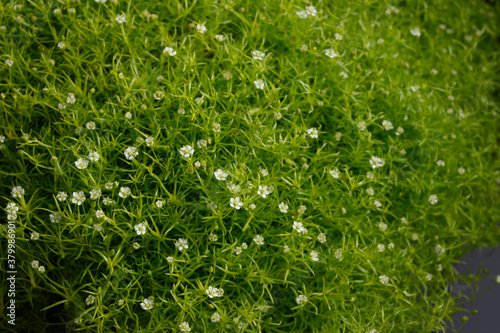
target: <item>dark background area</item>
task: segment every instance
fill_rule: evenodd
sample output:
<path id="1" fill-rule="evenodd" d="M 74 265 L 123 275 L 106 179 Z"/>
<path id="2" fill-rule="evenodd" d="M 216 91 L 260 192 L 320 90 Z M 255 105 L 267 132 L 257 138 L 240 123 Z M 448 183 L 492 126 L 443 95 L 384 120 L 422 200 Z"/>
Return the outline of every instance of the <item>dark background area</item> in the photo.
<path id="1" fill-rule="evenodd" d="M 461 293 L 470 299 L 462 298 L 466 303 L 462 306 L 469 311 L 455 315 L 453 326 L 456 330 L 463 324 L 462 317 L 465 315 L 470 318 L 459 331 L 461 333 L 500 333 L 500 284 L 496 284 L 496 276 L 500 274 L 500 247 L 495 249 L 476 249 L 461 258 L 464 263 L 455 265 L 455 267 L 461 274 L 477 274 L 480 269 L 487 269 L 489 273 L 483 273 L 483 277 L 492 277 L 478 283 L 478 289 L 468 287 L 465 282 L 456 282 L 451 285 L 453 291 L 457 296 Z M 477 314 L 471 316 L 471 310 L 478 310 Z M 492 286 L 494 286 L 484 294 L 480 294 Z M 446 333 L 451 333 L 455 331 L 450 329 Z"/>

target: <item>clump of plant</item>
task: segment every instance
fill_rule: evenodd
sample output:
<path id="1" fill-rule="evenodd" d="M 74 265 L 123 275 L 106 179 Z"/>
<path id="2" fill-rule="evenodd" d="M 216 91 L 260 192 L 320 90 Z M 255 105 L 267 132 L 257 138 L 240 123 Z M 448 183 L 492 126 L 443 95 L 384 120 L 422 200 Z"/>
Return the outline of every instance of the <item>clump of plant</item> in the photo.
<path id="1" fill-rule="evenodd" d="M 4 4 L 0 10 L 0 178 L 3 236 L 9 238 L 9 225 L 15 226 L 16 326 L 1 322 L 5 331 L 164 332 L 430 332 L 443 331 L 454 313 L 459 312 L 458 294 L 447 285 L 462 278 L 473 284 L 478 278 L 460 277 L 453 267 L 461 255 L 474 247 L 499 244 L 499 193 L 498 6 L 478 1 L 271 1 L 256 0 L 150 1 L 33 1 Z M 8 242 L 2 242 L 2 257 L 7 257 Z M 2 290 L 8 290 L 8 280 L 2 278 Z M 3 272 L 13 268 L 3 259 Z"/>

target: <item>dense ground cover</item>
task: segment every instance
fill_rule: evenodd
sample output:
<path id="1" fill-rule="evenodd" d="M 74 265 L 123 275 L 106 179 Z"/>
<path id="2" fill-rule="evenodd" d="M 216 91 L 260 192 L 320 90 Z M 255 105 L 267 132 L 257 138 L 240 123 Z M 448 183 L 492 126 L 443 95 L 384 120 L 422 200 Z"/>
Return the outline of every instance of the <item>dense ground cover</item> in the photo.
<path id="1" fill-rule="evenodd" d="M 2 209 L 2 291 L 8 290 L 8 236 L 15 236 L 16 327 L 2 320 L 0 328 L 7 331 L 160 332 L 439 332 L 460 308 L 448 283 L 460 279 L 471 282 L 492 276 L 460 276 L 452 266 L 469 248 L 499 244 L 499 123 L 498 72 L 499 7 L 482 1 L 264 1 L 260 0 L 148 1 L 33 1 L 5 3 L 0 9 L 0 201 Z M 1 306 L 4 316 L 9 299 L 4 291 Z"/>

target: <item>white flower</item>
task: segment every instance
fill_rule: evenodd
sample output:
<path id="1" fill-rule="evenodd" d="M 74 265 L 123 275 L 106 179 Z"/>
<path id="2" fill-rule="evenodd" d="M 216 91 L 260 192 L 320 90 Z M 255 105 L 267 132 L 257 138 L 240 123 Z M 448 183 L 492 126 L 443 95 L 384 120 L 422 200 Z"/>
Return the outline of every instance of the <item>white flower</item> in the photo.
<path id="1" fill-rule="evenodd" d="M 11 193 L 13 197 L 16 197 L 21 198 L 25 193 L 25 191 L 23 187 L 21 186 L 16 186 L 12 188 L 12 192 Z"/>
<path id="2" fill-rule="evenodd" d="M 279 208 L 282 213 L 287 213 L 288 211 L 289 206 L 283 202 L 282 202 L 279 204 Z"/>
<path id="3" fill-rule="evenodd" d="M 243 202 L 241 201 L 240 197 L 230 198 L 230 206 L 238 210 L 243 206 Z"/>
<path id="4" fill-rule="evenodd" d="M 265 53 L 257 50 L 253 50 L 255 51 L 252 51 L 252 55 L 253 59 L 258 60 L 263 60 L 264 56 L 265 58 Z"/>
<path id="5" fill-rule="evenodd" d="M 83 158 L 79 158 L 75 163 L 75 164 L 78 169 L 84 169 L 88 167 L 89 161 L 87 159 Z"/>
<path id="6" fill-rule="evenodd" d="M 315 251 L 311 251 L 310 255 L 311 259 L 311 260 L 315 261 L 319 261 L 319 254 Z"/>
<path id="7" fill-rule="evenodd" d="M 302 205 L 300 205 L 298 211 L 299 214 L 304 214 L 307 208 L 306 206 Z"/>
<path id="8" fill-rule="evenodd" d="M 132 119 L 132 113 L 130 112 L 126 112 L 125 117 L 128 119 Z"/>
<path id="9" fill-rule="evenodd" d="M 366 189 L 367 194 L 371 196 L 375 195 L 374 194 L 374 192 L 373 188 L 369 187 L 371 188 Z"/>
<path id="10" fill-rule="evenodd" d="M 371 167 L 374 169 L 379 167 L 383 167 L 385 164 L 385 160 L 382 159 L 374 156 L 371 156 L 370 163 Z"/>
<path id="11" fill-rule="evenodd" d="M 45 267 L 44 266 L 40 266 L 39 265 L 38 270 L 40 273 L 44 273 L 45 271 Z"/>
<path id="12" fill-rule="evenodd" d="M 500 275 L 497 275 L 496 279 L 496 283 L 500 284 Z"/>
<path id="13" fill-rule="evenodd" d="M 394 249 L 394 244 L 393 243 L 389 243 L 388 245 L 388 249 L 390 250 Z"/>
<path id="14" fill-rule="evenodd" d="M 316 16 L 317 15 L 317 11 L 315 7 L 313 6 L 308 6 L 307 8 L 306 6 L 306 10 L 308 14 L 308 15 L 312 16 Z"/>
<path id="15" fill-rule="evenodd" d="M 91 295 L 89 295 L 86 299 L 86 304 L 89 305 L 94 304 L 95 300 L 95 296 Z"/>
<path id="16" fill-rule="evenodd" d="M 308 17 L 308 13 L 307 10 L 303 10 L 295 13 L 300 17 L 298 18 L 306 19 Z"/>
<path id="17" fill-rule="evenodd" d="M 360 122 L 359 121 L 357 125 L 360 131 L 364 131 L 366 128 L 366 123 L 363 121 Z"/>
<path id="18" fill-rule="evenodd" d="M 58 48 L 63 49 L 66 47 L 64 42 L 59 42 L 57 45 Z"/>
<path id="19" fill-rule="evenodd" d="M 411 29 L 410 32 L 413 36 L 415 36 L 420 37 L 421 35 L 420 29 L 417 27 L 415 27 Z"/>
<path id="20" fill-rule="evenodd" d="M 445 165 L 445 162 L 441 160 L 438 160 L 437 162 L 437 166 L 442 167 L 446 166 Z"/>
<path id="21" fill-rule="evenodd" d="M 289 248 L 286 244 L 283 248 L 283 251 L 284 253 L 288 253 L 290 249 Z"/>
<path id="22" fill-rule="evenodd" d="M 227 186 L 230 192 L 234 193 L 235 194 L 239 193 L 241 191 L 241 187 L 238 185 L 236 185 L 231 182 L 229 182 Z"/>
<path id="23" fill-rule="evenodd" d="M 380 282 L 383 284 L 387 284 L 389 280 L 387 276 L 383 275 L 382 274 L 379 278 Z"/>
<path id="24" fill-rule="evenodd" d="M 38 240 L 40 236 L 37 232 L 33 231 L 31 234 L 31 240 Z"/>
<path id="25" fill-rule="evenodd" d="M 163 208 L 161 207 L 165 204 L 165 200 L 157 200 L 156 203 L 157 208 Z"/>
<path id="26" fill-rule="evenodd" d="M 259 79 L 255 81 L 254 82 L 254 83 L 257 89 L 263 90 L 265 85 L 265 84 L 264 80 L 260 79 Z"/>
<path id="27" fill-rule="evenodd" d="M 271 193 L 271 192 L 268 186 L 261 186 L 259 185 L 258 191 L 258 195 L 260 195 L 264 198 L 266 198 L 267 195 Z"/>
<path id="28" fill-rule="evenodd" d="M 439 244 L 437 245 L 436 245 L 434 249 L 437 255 L 438 256 L 442 256 L 445 252 L 445 251 L 444 247 Z"/>
<path id="29" fill-rule="evenodd" d="M 49 215 L 51 220 L 51 223 L 59 223 L 62 217 L 59 213 L 55 212 L 57 213 L 54 213 Z"/>
<path id="30" fill-rule="evenodd" d="M 346 72 L 342 71 L 342 73 L 341 71 L 339 75 L 344 79 L 347 79 L 348 78 L 348 74 Z"/>
<path id="31" fill-rule="evenodd" d="M 105 215 L 103 211 L 101 210 L 97 210 L 95 213 L 96 217 L 99 218 L 99 219 L 104 217 Z"/>
<path id="32" fill-rule="evenodd" d="M 165 49 L 163 51 L 164 56 L 166 54 L 168 54 L 170 56 L 174 56 L 176 55 L 176 51 L 171 47 L 165 47 Z"/>
<path id="33" fill-rule="evenodd" d="M 338 179 L 340 176 L 339 170 L 336 168 L 331 170 L 330 169 L 330 173 L 332 177 Z"/>
<path id="34" fill-rule="evenodd" d="M 334 36 L 336 40 L 342 40 L 343 38 L 341 34 L 337 33 L 335 33 Z"/>
<path id="35" fill-rule="evenodd" d="M 95 188 L 90 191 L 90 196 L 92 200 L 96 200 L 100 198 L 102 193 L 101 189 Z"/>
<path id="36" fill-rule="evenodd" d="M 154 143 L 154 138 L 152 137 L 147 137 L 145 140 L 147 146 L 149 147 L 153 145 Z"/>
<path id="37" fill-rule="evenodd" d="M 302 305 L 308 301 L 307 296 L 303 295 L 299 295 L 296 299 L 297 304 Z"/>
<path id="38" fill-rule="evenodd" d="M 212 127 L 213 131 L 217 133 L 220 132 L 221 128 L 221 125 L 218 123 L 213 123 Z"/>
<path id="39" fill-rule="evenodd" d="M 155 91 L 155 92 L 153 96 L 156 100 L 160 100 L 163 99 L 165 95 L 163 91 Z"/>
<path id="40" fill-rule="evenodd" d="M 154 303 L 154 298 L 155 297 L 151 296 L 147 298 L 144 298 L 143 302 L 140 303 L 141 307 L 145 310 L 149 310 L 153 309 Z"/>
<path id="41" fill-rule="evenodd" d="M 89 159 L 94 162 L 98 161 L 100 157 L 98 153 L 99 152 L 93 151 L 91 151 L 88 156 Z"/>
<path id="42" fill-rule="evenodd" d="M 76 205 L 81 205 L 86 199 L 86 198 L 83 191 L 79 191 L 81 192 L 73 192 L 73 198 L 71 199 L 73 203 L 78 204 Z"/>
<path id="43" fill-rule="evenodd" d="M 341 249 L 337 249 L 339 250 L 336 250 L 335 255 L 336 259 L 340 260 L 341 262 L 342 258 L 343 252 Z"/>
<path id="44" fill-rule="evenodd" d="M 383 222 L 380 222 L 379 227 L 381 231 L 385 231 L 387 228 L 387 224 Z"/>
<path id="45" fill-rule="evenodd" d="M 209 240 L 213 242 L 216 242 L 218 240 L 218 236 L 215 234 L 211 233 L 209 236 Z"/>
<path id="46" fill-rule="evenodd" d="M 224 172 L 222 169 L 218 169 L 214 174 L 217 180 L 226 180 L 226 179 L 228 175 L 228 173 Z"/>
<path id="47" fill-rule="evenodd" d="M 221 317 L 216 311 L 211 317 L 211 321 L 215 323 L 215 322 L 219 322 L 221 318 Z"/>
<path id="48" fill-rule="evenodd" d="M 401 223 L 403 224 L 407 224 L 407 219 L 404 217 L 401 218 Z"/>
<path id="49" fill-rule="evenodd" d="M 140 244 L 138 242 L 134 242 L 132 245 L 135 250 L 136 248 L 136 250 L 140 248 Z"/>
<path id="50" fill-rule="evenodd" d="M 39 266 L 39 261 L 37 260 L 33 260 L 31 263 L 32 268 L 37 269 Z"/>
<path id="51" fill-rule="evenodd" d="M 59 191 L 56 197 L 58 201 L 62 202 L 66 200 L 68 196 L 67 193 L 63 192 L 64 191 Z"/>
<path id="52" fill-rule="evenodd" d="M 210 286 L 209 286 L 207 290 L 206 288 L 206 292 L 209 297 L 209 298 L 218 297 L 222 297 L 224 292 L 224 290 L 220 288 L 221 289 L 217 288 Z"/>
<path id="53" fill-rule="evenodd" d="M 393 126 L 391 122 L 386 120 L 383 120 L 382 123 L 382 125 L 386 131 L 390 131 L 389 130 L 393 129 Z"/>
<path id="54" fill-rule="evenodd" d="M 115 17 L 116 22 L 120 24 L 127 23 L 125 14 L 120 14 Z"/>
<path id="55" fill-rule="evenodd" d="M 251 204 L 247 207 L 252 210 L 254 210 L 256 207 L 256 205 L 252 203 L 253 204 Z"/>
<path id="56" fill-rule="evenodd" d="M 438 201 L 438 199 L 436 195 L 432 194 L 431 196 L 430 194 L 429 200 L 430 204 L 435 205 Z"/>
<path id="57" fill-rule="evenodd" d="M 175 244 L 176 247 L 178 247 L 179 251 L 183 251 L 184 249 L 188 249 L 188 240 L 186 239 L 179 238 L 177 242 Z"/>
<path id="58" fill-rule="evenodd" d="M 324 51 L 325 55 L 333 59 L 334 58 L 339 56 L 337 52 L 335 50 L 331 49 L 325 49 Z"/>
<path id="59" fill-rule="evenodd" d="M 10 67 L 12 67 L 14 63 L 15 62 L 11 59 L 7 59 L 5 62 L 6 65 Z"/>
<path id="60" fill-rule="evenodd" d="M 263 236 L 259 235 L 256 235 L 254 239 L 252 240 L 258 245 L 264 245 L 264 240 Z"/>
<path id="61" fill-rule="evenodd" d="M 377 248 L 379 252 L 384 252 L 385 250 L 385 245 L 383 244 L 379 244 L 378 243 Z"/>
<path id="62" fill-rule="evenodd" d="M 124 153 L 126 158 L 129 160 L 133 160 L 134 158 L 138 156 L 139 153 L 136 147 L 130 147 L 126 148 Z"/>
<path id="63" fill-rule="evenodd" d="M 9 213 L 13 214 L 17 214 L 17 212 L 19 209 L 15 203 L 10 203 L 6 206 L 5 210 Z"/>
<path id="64" fill-rule="evenodd" d="M 197 141 L 197 144 L 198 148 L 201 148 L 199 149 L 207 147 L 207 140 L 201 139 Z"/>
<path id="65" fill-rule="evenodd" d="M 302 46 L 301 44 L 300 51 L 303 52 L 307 52 L 308 50 L 308 46 L 304 44 Z"/>
<path id="66" fill-rule="evenodd" d="M 197 30 L 200 34 L 204 34 L 207 30 L 208 29 L 204 26 L 206 25 L 201 24 L 197 24 L 196 29 L 197 27 Z"/>
<path id="67" fill-rule="evenodd" d="M 131 195 L 131 189 L 128 187 L 121 187 L 119 192 L 119 196 L 122 198 L 126 198 Z"/>
<path id="68" fill-rule="evenodd" d="M 269 173 L 268 173 L 267 169 L 264 169 L 260 170 L 260 173 L 263 174 L 261 175 L 265 177 L 268 176 Z"/>
<path id="69" fill-rule="evenodd" d="M 146 233 L 148 224 L 147 221 L 143 221 L 134 227 L 135 231 L 136 231 L 137 235 L 144 235 Z"/>
<path id="70" fill-rule="evenodd" d="M 319 239 L 320 243 L 325 243 L 326 241 L 326 235 L 324 233 L 320 233 L 318 236 L 318 241 Z"/>
<path id="71" fill-rule="evenodd" d="M 465 169 L 461 167 L 461 168 L 458 169 L 458 173 L 461 175 L 463 175 L 465 173 Z"/>
<path id="72" fill-rule="evenodd" d="M 315 128 L 311 128 L 307 130 L 307 134 L 312 138 L 318 138 L 318 130 Z"/>
<path id="73" fill-rule="evenodd" d="M 308 232 L 308 230 L 304 227 L 303 226 L 302 222 L 293 221 L 293 229 L 294 229 L 300 234 L 307 234 Z"/>
<path id="74" fill-rule="evenodd" d="M 182 157 L 187 158 L 194 154 L 194 149 L 189 145 L 184 145 L 179 151 Z"/>
<path id="75" fill-rule="evenodd" d="M 185 322 L 182 322 L 179 326 L 180 330 L 184 332 L 188 332 L 191 331 L 191 328 L 189 327 L 189 323 Z"/>
<path id="76" fill-rule="evenodd" d="M 220 42 L 222 42 L 226 39 L 224 35 L 220 34 L 217 34 L 215 37 L 215 39 L 219 41 Z"/>
<path id="77" fill-rule="evenodd" d="M 396 131 L 396 135 L 398 135 L 398 136 L 404 133 L 404 129 L 402 127 L 398 127 Z"/>
<path id="78" fill-rule="evenodd" d="M 69 93 L 66 101 L 69 104 L 74 104 L 76 101 L 76 99 L 73 93 Z"/>

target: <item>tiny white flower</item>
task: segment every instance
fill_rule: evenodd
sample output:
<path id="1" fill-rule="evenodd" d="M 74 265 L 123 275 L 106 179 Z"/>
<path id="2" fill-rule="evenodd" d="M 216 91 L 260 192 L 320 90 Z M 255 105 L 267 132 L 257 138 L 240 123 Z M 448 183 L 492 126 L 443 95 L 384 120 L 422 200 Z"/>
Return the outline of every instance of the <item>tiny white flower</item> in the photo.
<path id="1" fill-rule="evenodd" d="M 333 49 L 325 49 L 324 51 L 325 55 L 331 58 L 334 58 L 339 56 L 339 54 Z"/>
<path id="2" fill-rule="evenodd" d="M 387 228 L 387 224 L 383 222 L 380 222 L 379 227 L 381 231 L 385 231 Z"/>
<path id="3" fill-rule="evenodd" d="M 306 10 L 308 14 L 308 15 L 312 16 L 316 16 L 317 15 L 317 11 L 315 7 L 313 6 L 308 6 L 307 8 L 306 6 Z"/>
<path id="4" fill-rule="evenodd" d="M 441 160 L 438 160 L 437 162 L 437 166 L 442 167 L 446 166 L 445 165 L 445 162 Z"/>
<path id="5" fill-rule="evenodd" d="M 303 226 L 302 222 L 293 221 L 293 229 L 294 229 L 300 234 L 307 234 L 308 232 L 308 230 Z"/>
<path id="6" fill-rule="evenodd" d="M 168 54 L 170 56 L 175 56 L 177 54 L 175 50 L 171 47 L 165 47 L 164 51 L 163 49 L 163 53 L 164 55 Z"/>
<path id="7" fill-rule="evenodd" d="M 287 213 L 288 211 L 289 206 L 283 202 L 282 202 L 279 204 L 279 208 L 282 213 Z"/>
<path id="8" fill-rule="evenodd" d="M 69 104 L 74 104 L 76 101 L 75 95 L 73 93 L 69 93 L 66 101 Z"/>
<path id="9" fill-rule="evenodd" d="M 155 91 L 154 95 L 153 96 L 156 100 L 160 100 L 164 98 L 165 96 L 164 92 L 162 91 Z"/>
<path id="10" fill-rule="evenodd" d="M 86 126 L 88 130 L 95 130 L 95 123 L 92 121 L 90 121 L 86 123 L 85 126 L 85 128 Z"/>
<path id="11" fill-rule="evenodd" d="M 104 217 L 105 215 L 105 213 L 101 210 L 97 210 L 95 214 L 98 219 L 99 217 L 99 219 Z"/>
<path id="12" fill-rule="evenodd" d="M 295 13 L 300 17 L 298 18 L 305 19 L 307 18 L 309 14 L 308 14 L 307 10 L 303 10 Z"/>
<path id="13" fill-rule="evenodd" d="M 299 295 L 296 299 L 297 304 L 302 305 L 308 301 L 307 296 L 303 295 Z"/>
<path id="14" fill-rule="evenodd" d="M 215 323 L 215 322 L 219 322 L 221 318 L 221 317 L 216 311 L 211 317 L 211 321 Z"/>
<path id="15" fill-rule="evenodd" d="M 118 24 L 122 24 L 127 22 L 126 19 L 126 18 L 125 14 L 120 14 L 115 17 L 115 19 Z"/>
<path id="16" fill-rule="evenodd" d="M 58 201 L 63 202 L 67 199 L 68 196 L 67 193 L 63 192 L 64 191 L 59 191 L 56 197 Z"/>
<path id="17" fill-rule="evenodd" d="M 71 199 L 73 203 L 74 203 L 78 205 L 84 204 L 83 203 L 86 199 L 86 198 L 83 191 L 79 191 L 81 192 L 73 192 L 73 198 Z"/>
<path id="18" fill-rule="evenodd" d="M 128 119 L 132 119 L 132 113 L 130 112 L 126 112 L 125 117 Z"/>
<path id="19" fill-rule="evenodd" d="M 336 260 L 337 258 L 339 261 L 343 261 L 342 260 L 343 251 L 341 249 L 337 249 L 335 253 Z"/>
<path id="20" fill-rule="evenodd" d="M 298 211 L 299 214 L 304 214 L 307 208 L 306 206 L 302 205 L 300 205 Z"/>
<path id="21" fill-rule="evenodd" d="M 138 242 L 134 242 L 132 246 L 133 246 L 133 248 L 137 250 L 138 249 L 140 248 L 140 244 Z"/>
<path id="22" fill-rule="evenodd" d="M 429 200 L 430 204 L 435 205 L 438 201 L 438 199 L 436 195 L 432 194 L 431 196 L 430 194 Z"/>
<path id="23" fill-rule="evenodd" d="M 388 249 L 390 250 L 394 249 L 394 244 L 393 243 L 389 243 L 388 245 Z"/>
<path id="24" fill-rule="evenodd" d="M 465 169 L 461 167 L 461 168 L 458 169 L 458 173 L 461 175 L 463 175 L 465 173 Z"/>
<path id="25" fill-rule="evenodd" d="M 59 213 L 55 212 L 57 213 L 50 214 L 51 223 L 59 223 L 62 217 Z"/>
<path id="26" fill-rule="evenodd" d="M 162 208 L 165 203 L 165 200 L 157 200 L 156 203 L 157 208 Z"/>
<path id="27" fill-rule="evenodd" d="M 134 227 L 135 231 L 136 231 L 137 235 L 144 235 L 147 231 L 147 227 L 148 225 L 147 221 L 143 221 Z"/>
<path id="28" fill-rule="evenodd" d="M 32 268 L 37 269 L 39 266 L 39 261 L 37 260 L 33 260 L 31 263 Z"/>
<path id="29" fill-rule="evenodd" d="M 411 29 L 410 32 L 413 36 L 415 36 L 420 37 L 421 35 L 420 29 L 417 27 L 415 27 Z"/>
<path id="30" fill-rule="evenodd" d="M 209 240 L 213 242 L 216 242 L 218 240 L 218 236 L 215 234 L 211 233 L 209 236 Z"/>
<path id="31" fill-rule="evenodd" d="M 269 173 L 268 173 L 267 169 L 264 169 L 260 170 L 261 175 L 265 177 L 268 176 Z"/>
<path id="32" fill-rule="evenodd" d="M 38 240 L 40 236 L 37 232 L 33 231 L 31 234 L 31 240 Z"/>
<path id="33" fill-rule="evenodd" d="M 151 296 L 147 298 L 144 298 L 143 302 L 140 303 L 141 307 L 145 310 L 149 310 L 153 309 L 154 304 L 154 300 L 153 296 Z"/>
<path id="34" fill-rule="evenodd" d="M 253 239 L 256 244 L 259 245 L 264 245 L 264 238 L 260 235 L 255 235 L 257 236 Z"/>
<path id="35" fill-rule="evenodd" d="M 91 151 L 88 156 L 89 160 L 93 162 L 94 162 L 98 161 L 100 157 L 98 152 L 94 151 Z"/>
<path id="36" fill-rule="evenodd" d="M 309 255 L 311 256 L 311 260 L 314 261 L 319 261 L 319 256 L 318 252 L 314 251 L 310 251 L 312 252 Z"/>
<path id="37" fill-rule="evenodd" d="M 213 131 L 217 133 L 220 132 L 221 128 L 221 125 L 218 123 L 213 123 L 212 127 Z"/>
<path id="38" fill-rule="evenodd" d="M 383 120 L 382 123 L 382 125 L 386 131 L 388 131 L 394 128 L 393 127 L 393 126 L 391 122 L 387 120 Z"/>
<path id="39" fill-rule="evenodd" d="M 258 195 L 260 195 L 264 198 L 266 198 L 267 195 L 271 193 L 268 186 L 261 186 L 259 185 L 258 191 Z"/>
<path id="40" fill-rule="evenodd" d="M 189 325 L 190 324 L 186 322 L 182 322 L 179 326 L 179 329 L 184 332 L 188 332 L 192 330 L 191 329 Z"/>
<path id="41" fill-rule="evenodd" d="M 387 284 L 389 280 L 387 276 L 383 275 L 382 274 L 379 278 L 380 282 L 383 284 Z"/>
<path id="42" fill-rule="evenodd" d="M 188 249 L 188 240 L 186 239 L 179 238 L 175 245 L 179 250 L 179 251 L 183 251 L 184 249 Z"/>
<path id="43" fill-rule="evenodd" d="M 307 134 L 312 138 L 318 138 L 318 133 L 319 133 L 317 129 L 315 128 L 311 128 L 307 130 Z"/>
<path id="44" fill-rule="evenodd" d="M 396 135 L 398 135 L 398 136 L 404 133 L 404 129 L 402 127 L 398 127 L 396 131 Z"/>
<path id="45" fill-rule="evenodd" d="M 370 160 L 370 164 L 373 169 L 377 168 L 382 167 L 385 165 L 385 160 L 382 159 L 374 156 L 372 156 Z"/>
<path id="46" fill-rule="evenodd" d="M 95 300 L 95 296 L 91 295 L 89 295 L 86 299 L 86 303 L 87 305 L 91 305 L 94 304 Z"/>
<path id="47" fill-rule="evenodd" d="M 384 252 L 385 250 L 385 245 L 383 244 L 379 244 L 378 243 L 377 248 L 379 252 Z"/>
<path id="48" fill-rule="evenodd" d="M 373 188 L 369 187 L 371 188 L 366 189 L 367 194 L 371 196 L 375 195 L 374 194 L 374 192 Z"/>
<path id="49" fill-rule="evenodd" d="M 138 156 L 139 153 L 136 147 L 130 147 L 126 148 L 124 153 L 126 158 L 129 160 L 133 160 L 134 158 Z"/>
<path id="50" fill-rule="evenodd" d="M 216 40 L 220 42 L 223 42 L 226 38 L 225 36 L 221 34 L 217 34 L 215 37 Z"/>
<path id="51" fill-rule="evenodd" d="M 500 284 L 500 275 L 497 275 L 496 279 L 496 283 L 499 284 Z"/>
<path id="52" fill-rule="evenodd" d="M 320 243 L 325 243 L 326 241 L 326 235 L 324 233 L 320 233 L 318 236 L 318 241 L 319 239 Z"/>
<path id="53" fill-rule="evenodd" d="M 79 158 L 75 163 L 75 164 L 78 169 L 84 169 L 88 167 L 89 161 L 87 159 L 83 158 Z"/>
<path id="54" fill-rule="evenodd" d="M 119 196 L 122 198 L 126 198 L 131 195 L 131 189 L 128 187 L 121 187 L 119 192 Z"/>
<path id="55" fill-rule="evenodd" d="M 257 89 L 263 90 L 265 86 L 265 84 L 264 80 L 260 79 L 259 79 L 255 81 L 254 82 L 254 83 Z"/>
<path id="56" fill-rule="evenodd" d="M 6 65 L 10 67 L 12 67 L 14 63 L 15 62 L 11 59 L 7 59 L 5 62 Z"/>
<path id="57" fill-rule="evenodd" d="M 38 270 L 40 273 L 44 273 L 45 271 L 45 267 L 44 266 L 40 266 L 39 265 Z"/>
<path id="58" fill-rule="evenodd" d="M 286 244 L 283 248 L 283 251 L 284 253 L 288 253 L 290 249 L 289 248 Z"/>
<path id="59" fill-rule="evenodd" d="M 253 50 L 255 51 L 252 51 L 252 55 L 253 59 L 258 60 L 263 60 L 264 56 L 265 58 L 265 53 L 257 50 Z"/>
<path id="60" fill-rule="evenodd" d="M 348 78 L 348 74 L 346 72 L 342 71 L 342 73 L 341 71 L 339 75 L 344 79 L 347 79 Z"/>
<path id="61" fill-rule="evenodd" d="M 90 196 L 92 200 L 96 200 L 100 198 L 102 193 L 101 189 L 95 188 L 90 191 Z"/>
<path id="62" fill-rule="evenodd" d="M 333 178 L 338 179 L 340 177 L 340 173 L 338 169 L 337 168 L 333 168 L 335 169 L 330 170 L 330 173 Z"/>
<path id="63" fill-rule="evenodd" d="M 190 145 L 186 145 L 181 148 L 180 147 L 179 153 L 180 153 L 182 157 L 187 158 L 194 154 L 194 150 Z"/>
<path id="64" fill-rule="evenodd" d="M 342 40 L 343 38 L 341 34 L 337 33 L 335 33 L 334 36 L 336 40 Z"/>
<path id="65" fill-rule="evenodd" d="M 204 34 L 207 30 L 208 29 L 204 26 L 206 25 L 201 24 L 197 24 L 196 26 L 197 30 L 200 34 Z"/>
<path id="66" fill-rule="evenodd" d="M 238 210 L 243 206 L 243 202 L 241 201 L 240 197 L 230 198 L 230 206 Z"/>
<path id="67" fill-rule="evenodd" d="M 59 42 L 57 45 L 58 48 L 63 49 L 66 47 L 65 43 L 63 42 Z"/>
<path id="68" fill-rule="evenodd" d="M 247 207 L 252 210 L 254 210 L 256 207 L 256 205 L 252 203 L 253 204 L 251 204 Z"/>
<path id="69" fill-rule="evenodd" d="M 445 250 L 443 246 L 439 244 L 437 245 L 436 245 L 434 249 L 437 255 L 438 256 L 442 256 L 445 252 Z"/>
<path id="70" fill-rule="evenodd" d="M 363 121 L 359 122 L 358 122 L 357 126 L 360 131 L 364 131 L 366 128 L 366 123 Z"/>
<path id="71" fill-rule="evenodd" d="M 16 186 L 12 188 L 12 192 L 11 193 L 13 197 L 16 197 L 21 198 L 25 193 L 25 191 L 23 187 L 21 186 Z"/>
<path id="72" fill-rule="evenodd" d="M 151 147 L 154 143 L 154 138 L 152 137 L 147 137 L 145 140 L 146 145 L 149 147 Z"/>
<path id="73" fill-rule="evenodd" d="M 401 223 L 403 224 L 407 224 L 407 219 L 404 217 L 401 218 Z"/>

